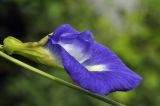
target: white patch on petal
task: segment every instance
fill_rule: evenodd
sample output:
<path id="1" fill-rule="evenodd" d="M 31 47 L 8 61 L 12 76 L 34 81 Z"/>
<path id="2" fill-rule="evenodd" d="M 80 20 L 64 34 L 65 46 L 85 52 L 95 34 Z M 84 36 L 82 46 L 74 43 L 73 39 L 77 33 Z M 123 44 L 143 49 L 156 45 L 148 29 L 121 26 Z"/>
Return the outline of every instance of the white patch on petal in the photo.
<path id="1" fill-rule="evenodd" d="M 91 66 L 85 66 L 85 68 L 86 68 L 90 71 L 108 71 L 106 65 L 93 65 Z"/>
<path id="2" fill-rule="evenodd" d="M 82 63 L 86 60 L 90 58 L 90 56 L 82 52 L 83 50 L 82 46 L 81 48 L 80 45 L 69 44 L 65 44 L 61 42 L 57 43 L 59 44 L 72 56 L 79 62 Z"/>

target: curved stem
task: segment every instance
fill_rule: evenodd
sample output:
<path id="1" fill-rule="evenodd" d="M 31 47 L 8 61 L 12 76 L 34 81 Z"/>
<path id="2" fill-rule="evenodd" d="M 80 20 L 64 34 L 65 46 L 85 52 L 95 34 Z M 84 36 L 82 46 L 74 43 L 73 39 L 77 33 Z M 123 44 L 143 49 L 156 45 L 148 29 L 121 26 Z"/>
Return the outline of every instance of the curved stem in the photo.
<path id="1" fill-rule="evenodd" d="M 77 90 L 85 94 L 95 98 L 102 101 L 112 105 L 115 106 L 126 106 L 120 103 L 115 101 L 108 98 L 104 98 L 106 97 L 100 95 L 94 94 L 86 90 L 81 88 L 78 86 L 71 83 L 65 81 L 61 79 L 47 73 L 41 70 L 27 64 L 23 62 L 8 55 L 1 51 L 0 52 L 0 56 L 20 66 L 28 70 L 38 74 L 49 79 L 56 81 L 56 82 L 69 87 L 73 89 Z"/>

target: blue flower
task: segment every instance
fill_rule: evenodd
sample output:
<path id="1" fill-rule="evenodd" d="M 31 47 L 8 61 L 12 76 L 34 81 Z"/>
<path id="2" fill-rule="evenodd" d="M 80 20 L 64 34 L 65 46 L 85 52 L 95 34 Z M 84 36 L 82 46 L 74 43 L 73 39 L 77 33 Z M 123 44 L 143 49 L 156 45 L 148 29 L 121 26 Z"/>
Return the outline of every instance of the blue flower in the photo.
<path id="1" fill-rule="evenodd" d="M 81 87 L 90 91 L 94 93 L 105 95 L 115 91 L 127 91 L 132 89 L 138 86 L 142 79 L 141 77 L 132 71 L 119 59 L 117 55 L 112 52 L 111 50 L 95 41 L 92 35 L 92 32 L 88 30 L 83 32 L 79 32 L 71 27 L 71 26 L 66 24 L 57 28 L 54 32 L 49 38 L 48 42 L 46 43 L 46 47 L 51 51 L 53 55 L 57 57 L 59 61 L 65 69 L 74 82 L 81 86 Z"/>

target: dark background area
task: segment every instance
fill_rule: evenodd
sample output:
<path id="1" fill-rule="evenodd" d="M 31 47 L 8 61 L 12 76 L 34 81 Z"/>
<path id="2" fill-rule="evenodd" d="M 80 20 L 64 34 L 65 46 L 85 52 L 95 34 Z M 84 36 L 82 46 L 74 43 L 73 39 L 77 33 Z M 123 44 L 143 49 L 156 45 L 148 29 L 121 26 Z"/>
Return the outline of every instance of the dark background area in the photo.
<path id="1" fill-rule="evenodd" d="M 73 26 L 76 30 L 83 31 L 88 29 L 93 32 L 95 40 L 107 46 L 115 52 L 125 63 L 128 66 L 137 73 L 143 77 L 143 80 L 140 86 L 133 90 L 128 92 L 116 92 L 107 96 L 129 106 L 159 106 L 160 102 L 160 31 L 160 0 L 112 0 L 114 1 L 106 0 L 42 0 L 0 0 L 0 44 L 3 44 L 3 39 L 8 36 L 13 36 L 25 42 L 32 41 L 37 41 L 54 30 L 59 25 L 67 23 Z M 45 78 L 30 72 L 0 57 L 0 106 L 106 106 L 108 105 L 69 88 L 65 87 Z M 59 77 L 68 81 L 70 81 L 70 79 L 64 70 L 44 66 L 33 62 L 21 56 L 13 55 L 13 56 L 38 68 L 45 70 L 49 73 Z"/>

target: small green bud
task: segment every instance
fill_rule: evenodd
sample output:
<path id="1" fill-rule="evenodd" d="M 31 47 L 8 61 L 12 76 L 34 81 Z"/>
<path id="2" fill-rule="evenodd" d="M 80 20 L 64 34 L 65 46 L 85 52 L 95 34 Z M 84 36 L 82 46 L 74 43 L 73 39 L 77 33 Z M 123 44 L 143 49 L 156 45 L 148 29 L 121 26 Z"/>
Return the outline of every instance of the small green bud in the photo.
<path id="1" fill-rule="evenodd" d="M 52 54 L 50 52 L 47 48 L 44 47 L 45 44 L 48 40 L 48 36 L 45 37 L 38 42 L 32 42 L 24 43 L 17 39 L 11 36 L 10 36 L 6 38 L 5 38 L 3 42 L 3 50 L 7 52 L 7 53 L 11 55 L 12 54 L 18 54 L 28 58 L 29 59 L 33 60 L 34 61 L 45 65 L 54 66 L 58 66 L 58 67 L 60 66 L 57 61 L 57 58 Z"/>

